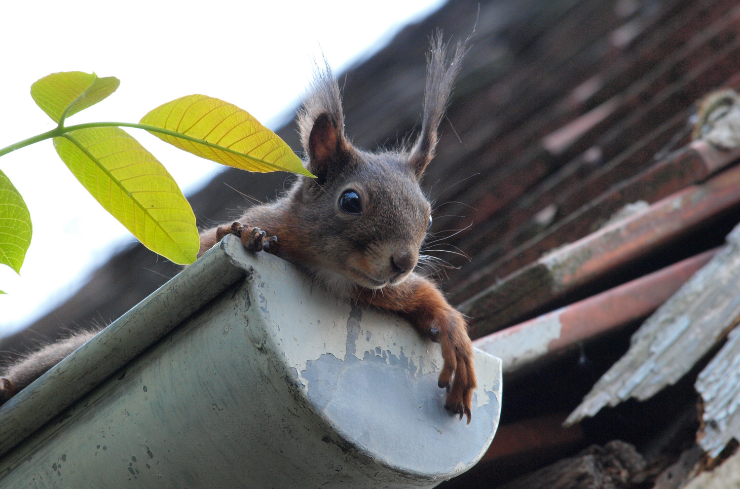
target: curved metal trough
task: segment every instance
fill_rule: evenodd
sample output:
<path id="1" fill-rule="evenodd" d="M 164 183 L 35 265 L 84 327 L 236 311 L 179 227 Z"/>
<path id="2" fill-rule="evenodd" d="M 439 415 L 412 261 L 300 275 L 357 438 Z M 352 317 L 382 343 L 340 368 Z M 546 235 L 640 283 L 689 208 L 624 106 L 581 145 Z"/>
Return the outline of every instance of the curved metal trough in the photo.
<path id="1" fill-rule="evenodd" d="M 397 317 L 337 300 L 316 287 L 293 266 L 268 254 L 248 255 L 238 241 L 229 237 L 26 389 L 0 409 L 0 487 L 282 487 L 432 487 L 469 469 L 484 454 L 498 426 L 501 398 L 501 361 L 477 350 L 475 359 L 479 382 L 469 427 L 443 408 L 445 392 L 435 385 L 442 362 L 438 345 L 424 340 Z"/>

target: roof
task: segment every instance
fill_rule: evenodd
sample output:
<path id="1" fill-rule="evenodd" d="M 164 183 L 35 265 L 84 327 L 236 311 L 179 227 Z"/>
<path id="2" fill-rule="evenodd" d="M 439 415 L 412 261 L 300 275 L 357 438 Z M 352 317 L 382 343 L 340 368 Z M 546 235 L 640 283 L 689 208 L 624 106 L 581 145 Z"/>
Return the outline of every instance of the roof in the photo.
<path id="1" fill-rule="evenodd" d="M 732 359 L 733 341 L 709 365 L 735 323 L 716 323 L 716 334 L 703 354 L 698 353 L 644 402 L 619 402 L 570 429 L 559 426 L 607 371 L 630 349 L 630 337 L 648 316 L 684 286 L 692 272 L 728 254 L 724 239 L 740 219 L 740 154 L 713 139 L 692 137 L 700 100 L 718 89 L 740 86 L 740 8 L 731 0 L 560 0 L 553 2 L 453 1 L 418 23 L 405 28 L 385 48 L 342 75 L 347 132 L 357 146 L 368 148 L 392 144 L 418 127 L 424 82 L 424 55 L 430 34 L 439 26 L 449 35 L 464 37 L 476 30 L 444 122 L 436 158 L 427 171 L 424 185 L 436 204 L 433 232 L 444 240 L 433 247 L 457 268 L 447 270 L 441 284 L 453 303 L 472 317 L 472 335 L 493 349 L 507 344 L 503 357 L 520 341 L 523 355 L 509 360 L 518 367 L 507 372 L 501 432 L 521 442 L 509 451 L 499 452 L 496 443 L 480 465 L 445 487 L 487 487 L 537 469 L 562 457 L 594 457 L 594 452 L 578 453 L 590 444 L 625 440 L 644 458 L 643 480 L 666 480 L 682 462 L 691 466 L 707 452 L 723 451 L 729 438 L 712 434 L 713 445 L 696 445 L 697 432 L 704 436 L 706 426 L 728 434 L 716 411 L 706 406 L 703 417 L 695 408 L 700 393 L 716 392 L 712 371 Z M 114 257 L 68 302 L 30 327 L 50 337 L 62 325 L 114 319 L 179 270 L 137 245 Z M 232 187 L 264 202 L 282 188 L 287 177 L 280 174 L 256 175 L 228 169 L 190 199 L 201 227 L 227 220 L 248 203 Z M 299 146 L 293 124 L 277 131 L 295 149 Z M 4 350 L 18 347 L 22 334 L 0 341 Z M 733 399 L 734 392 L 724 392 L 722 399 Z M 635 365 L 623 374 L 636 375 Z"/>

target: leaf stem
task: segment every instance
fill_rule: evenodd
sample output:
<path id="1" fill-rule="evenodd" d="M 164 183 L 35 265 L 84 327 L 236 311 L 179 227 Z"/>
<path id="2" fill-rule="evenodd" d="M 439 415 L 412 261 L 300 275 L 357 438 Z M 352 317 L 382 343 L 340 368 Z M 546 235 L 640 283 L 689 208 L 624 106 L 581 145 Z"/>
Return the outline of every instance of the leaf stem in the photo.
<path id="1" fill-rule="evenodd" d="M 164 134 L 188 140 L 202 144 L 209 145 L 209 143 L 172 131 L 152 126 L 134 123 L 116 122 L 99 122 L 87 123 L 64 127 L 62 122 L 59 126 L 54 129 L 11 145 L 4 148 L 0 149 L 0 157 L 14 151 L 46 139 L 62 136 L 69 132 L 81 129 L 103 127 L 131 127 Z M 226 148 L 218 148 L 223 150 L 230 151 Z M 210 146 L 218 147 L 215 144 Z M 233 153 L 240 154 L 232 150 Z"/>
<path id="2" fill-rule="evenodd" d="M 65 132 L 64 128 L 58 127 L 52 130 L 27 139 L 1 149 L 0 150 L 0 156 L 1 156 L 43 140 L 59 136 Z"/>
<path id="3" fill-rule="evenodd" d="M 104 127 L 127 127 L 141 129 L 150 132 L 158 133 L 185 140 L 216 149 L 242 157 L 247 156 L 237 151 L 174 131 L 144 124 L 120 122 L 94 122 L 92 123 L 85 123 L 66 127 L 61 125 L 55 129 L 4 148 L 0 150 L 0 156 L 1 156 L 34 143 L 50 138 L 62 136 L 69 132 L 82 129 Z M 271 167 L 278 171 L 286 171 L 285 169 L 265 161 L 254 158 L 253 159 L 266 166 Z"/>

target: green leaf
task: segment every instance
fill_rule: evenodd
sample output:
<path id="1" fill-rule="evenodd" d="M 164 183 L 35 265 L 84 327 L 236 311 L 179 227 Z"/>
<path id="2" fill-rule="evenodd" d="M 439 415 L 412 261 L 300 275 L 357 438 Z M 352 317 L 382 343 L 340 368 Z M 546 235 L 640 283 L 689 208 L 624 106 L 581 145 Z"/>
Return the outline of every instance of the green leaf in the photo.
<path id="1" fill-rule="evenodd" d="M 281 138 L 264 126 L 247 112 L 229 103 L 202 95 L 192 95 L 180 98 L 156 108 L 142 118 L 141 123 L 167 130 L 169 135 L 151 131 L 159 138 L 183 150 L 204 158 L 229 166 L 255 172 L 287 171 L 313 177 L 303 166 L 302 162 Z"/>
<path id="2" fill-rule="evenodd" d="M 54 145 L 59 155 L 75 176 L 100 204 L 117 219 L 148 248 L 178 264 L 194 263 L 199 247 L 199 238 L 192 209 L 174 180 L 161 163 L 132 137 L 120 128 L 105 127 L 75 130 L 54 139 Z"/>
<path id="3" fill-rule="evenodd" d="M 89 74 L 81 72 L 62 72 L 49 75 L 35 82 L 31 88 L 31 95 L 39 107 L 57 123 L 61 123 L 64 119 L 93 105 L 108 97 L 118 88 L 120 81 L 114 77 L 98 78 L 96 74 Z"/>
<path id="4" fill-rule="evenodd" d="M 31 241 L 32 231 L 32 225 L 29 211 L 22 197 L 5 174 L 0 170 L 0 264 L 8 265 L 14 270 L 19 273 Z"/>

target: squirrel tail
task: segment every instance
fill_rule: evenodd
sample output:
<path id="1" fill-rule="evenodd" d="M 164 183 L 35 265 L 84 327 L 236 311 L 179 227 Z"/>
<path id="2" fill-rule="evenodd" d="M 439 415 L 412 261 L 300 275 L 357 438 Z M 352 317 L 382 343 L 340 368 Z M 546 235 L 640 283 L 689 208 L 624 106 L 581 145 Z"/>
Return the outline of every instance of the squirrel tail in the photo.
<path id="1" fill-rule="evenodd" d="M 5 367 L 0 372 L 0 404 L 5 402 L 89 340 L 98 333 L 98 330 L 83 330 L 72 334 L 67 337 L 44 346 L 21 357 Z"/>

